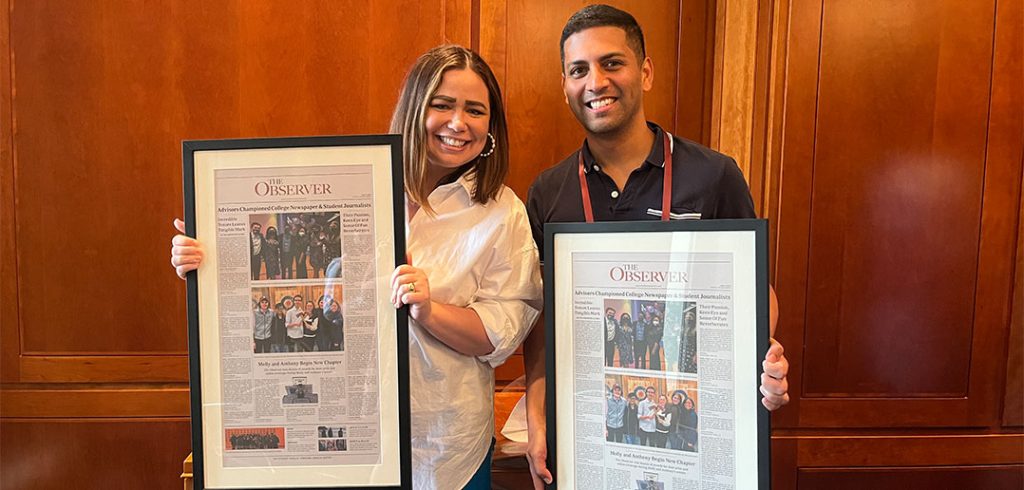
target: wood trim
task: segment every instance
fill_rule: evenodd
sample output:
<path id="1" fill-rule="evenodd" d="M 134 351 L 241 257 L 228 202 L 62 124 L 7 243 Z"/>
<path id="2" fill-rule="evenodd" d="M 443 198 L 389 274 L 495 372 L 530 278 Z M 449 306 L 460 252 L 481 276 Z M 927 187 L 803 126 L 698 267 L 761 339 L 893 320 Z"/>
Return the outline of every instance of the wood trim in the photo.
<path id="1" fill-rule="evenodd" d="M 755 76 L 758 18 L 758 0 L 719 0 L 717 4 L 717 19 L 715 33 L 715 66 L 713 88 L 712 118 L 710 139 L 711 147 L 734 158 L 746 177 L 750 178 L 750 171 L 754 109 Z"/>
<path id="2" fill-rule="evenodd" d="M 681 0 L 677 34 L 679 42 L 676 59 L 677 68 L 676 73 L 675 116 L 673 133 L 709 147 L 714 72 L 715 60 L 713 47 L 715 44 L 716 0 L 698 1 Z M 690 106 L 698 106 L 699 111 L 692 110 Z M 694 113 L 700 114 L 699 118 L 692 117 Z"/>
<path id="3" fill-rule="evenodd" d="M 987 434 L 983 435 L 916 435 L 894 436 L 817 436 L 773 437 L 773 447 L 776 442 L 795 441 L 797 447 L 796 466 L 802 468 L 810 467 L 885 466 L 919 466 L 984 465 L 1021 464 L 1024 460 L 1024 434 Z"/>
<path id="4" fill-rule="evenodd" d="M 467 0 L 445 0 L 444 5 L 444 33 L 443 37 L 447 43 L 452 43 L 475 49 L 474 44 L 474 30 L 473 7 L 479 2 Z"/>
<path id="5" fill-rule="evenodd" d="M 0 411 L 0 418 L 78 418 L 111 417 L 118 418 L 185 417 L 189 416 L 189 385 L 167 384 L 163 385 L 116 387 L 63 387 L 59 388 L 37 387 L 5 386 L 0 391 L 3 401 Z"/>
<path id="6" fill-rule="evenodd" d="M 18 272 L 17 263 L 17 233 L 14 186 L 14 152 L 13 141 L 14 121 L 12 86 L 13 72 L 10 39 L 10 2 L 1 2 L 0 7 L 0 381 L 5 382 L 17 381 L 19 374 L 18 358 L 21 342 L 19 327 L 19 301 L 17 283 Z"/>
<path id="7" fill-rule="evenodd" d="M 508 4 L 507 0 L 479 0 L 479 43 L 478 52 L 487 62 L 501 87 L 506 87 L 503 91 L 507 94 L 506 74 L 507 58 L 507 27 L 508 17 L 507 12 Z"/>
<path id="8" fill-rule="evenodd" d="M 1018 182 L 1016 205 L 1017 220 L 1015 275 L 1011 289 L 1010 327 L 1008 332 L 1006 381 L 1003 390 L 1002 425 L 1024 427 L 1024 161 L 1024 143 L 1020 142 L 1024 134 L 1024 116 L 1020 109 L 1024 104 L 1024 90 L 1021 85 L 1024 74 L 1024 6 L 1020 2 L 997 2 L 995 51 L 994 55 L 992 100 L 990 108 L 992 114 L 989 130 L 988 163 L 995 161 L 1018 161 L 1016 178 L 1010 175 L 996 177 Z M 1011 226 L 1013 221 L 1010 216 L 1005 216 L 1005 226 Z M 987 216 L 992 221 L 1000 221 L 1000 216 Z"/>
<path id="9" fill-rule="evenodd" d="M 20 360 L 21 375 L 19 381 L 31 383 L 103 383 L 126 382 L 181 382 L 185 383 L 189 382 L 187 354 L 172 356 L 23 356 Z"/>
<path id="10" fill-rule="evenodd" d="M 973 338 L 969 396 L 977 409 L 972 411 L 974 423 L 998 425 L 1001 408 L 1000 397 L 1005 388 L 1007 341 L 1009 333 L 1013 286 L 1013 269 L 1006 266 L 1013 263 L 1019 229 L 1014 234 L 1014 228 L 1019 226 L 1024 146 L 1024 116 L 1020 109 L 1024 103 L 1024 87 L 1021 83 L 1022 58 L 1024 54 L 1024 30 L 1022 23 L 1024 4 L 1020 2 L 997 2 L 988 129 L 979 251 L 975 315 L 975 327 L 989 325 Z"/>

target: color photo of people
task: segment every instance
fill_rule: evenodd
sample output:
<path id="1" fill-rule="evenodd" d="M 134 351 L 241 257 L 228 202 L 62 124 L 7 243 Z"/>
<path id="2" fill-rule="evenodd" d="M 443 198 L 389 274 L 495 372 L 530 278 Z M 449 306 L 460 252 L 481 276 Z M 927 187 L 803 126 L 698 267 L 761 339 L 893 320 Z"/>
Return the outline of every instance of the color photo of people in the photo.
<path id="1" fill-rule="evenodd" d="M 648 301 L 625 299 L 604 299 L 605 366 L 658 371 L 697 373 L 697 309 L 695 302 L 663 301 Z"/>
<path id="2" fill-rule="evenodd" d="M 319 278 L 337 278 L 342 276 L 341 258 L 342 254 L 340 212 L 256 214 L 249 217 L 250 235 L 249 243 L 251 280 L 269 280 Z"/>
<path id="3" fill-rule="evenodd" d="M 269 449 L 283 449 L 285 444 L 284 427 L 273 427 L 271 428 L 231 428 L 225 429 L 225 450 L 246 450 Z"/>
<path id="4" fill-rule="evenodd" d="M 342 286 L 338 284 L 325 286 L 292 286 L 252 288 L 253 334 L 253 352 L 257 354 L 278 354 L 333 351 L 339 352 L 344 350 L 344 323 Z"/>
<path id="5" fill-rule="evenodd" d="M 698 452 L 698 413 L 697 382 L 688 380 L 679 380 L 654 377 L 606 374 L 606 411 L 606 440 L 610 442 L 692 452 Z"/>

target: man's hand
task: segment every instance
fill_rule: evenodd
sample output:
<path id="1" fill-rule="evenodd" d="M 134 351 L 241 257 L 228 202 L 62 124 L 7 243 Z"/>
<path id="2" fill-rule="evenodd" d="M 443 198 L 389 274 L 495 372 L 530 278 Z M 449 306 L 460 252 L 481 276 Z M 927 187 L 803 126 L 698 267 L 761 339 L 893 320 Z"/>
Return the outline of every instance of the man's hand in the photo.
<path id="1" fill-rule="evenodd" d="M 529 463 L 531 476 L 534 490 L 543 490 L 546 483 L 550 484 L 552 481 L 552 476 L 546 467 L 547 449 L 546 432 L 539 430 L 534 431 L 530 430 L 529 439 L 526 456 Z"/>
<path id="2" fill-rule="evenodd" d="M 787 374 L 789 367 L 788 361 L 785 357 L 783 346 L 772 337 L 770 347 L 763 362 L 763 372 L 761 376 L 761 382 L 760 391 L 763 395 L 762 404 L 770 411 L 776 410 L 789 402 Z"/>
<path id="3" fill-rule="evenodd" d="M 195 239 L 185 235 L 185 223 L 179 219 L 174 219 L 174 227 L 180 232 L 172 238 L 171 257 L 170 261 L 180 279 L 185 279 L 187 273 L 198 268 L 203 260 L 204 256 L 202 245 Z"/>

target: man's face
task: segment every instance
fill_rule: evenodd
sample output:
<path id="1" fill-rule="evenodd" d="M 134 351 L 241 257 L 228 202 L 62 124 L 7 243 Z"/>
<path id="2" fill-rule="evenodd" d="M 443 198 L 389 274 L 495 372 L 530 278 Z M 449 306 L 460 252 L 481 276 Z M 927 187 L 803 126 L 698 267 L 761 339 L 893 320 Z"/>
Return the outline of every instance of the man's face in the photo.
<path id="1" fill-rule="evenodd" d="M 262 228 L 260 224 L 257 223 L 253 223 L 251 229 L 253 233 L 260 233 Z"/>
<path id="2" fill-rule="evenodd" d="M 649 388 L 646 390 L 647 398 L 648 400 L 654 401 L 655 399 L 655 391 L 653 388 Z"/>
<path id="3" fill-rule="evenodd" d="M 303 303 L 303 300 L 302 296 L 296 295 L 293 300 L 295 305 L 301 307 Z"/>
<path id="4" fill-rule="evenodd" d="M 259 303 L 259 306 L 261 310 L 267 310 L 269 306 L 269 301 L 265 299 L 261 299 Z"/>
<path id="5" fill-rule="evenodd" d="M 562 85 L 566 100 L 577 119 L 590 134 L 598 135 L 618 132 L 642 114 L 643 92 L 651 89 L 653 78 L 653 66 L 649 58 L 641 60 L 636 52 L 630 47 L 624 29 L 612 26 L 603 26 L 583 30 L 567 38 L 564 44 L 565 57 L 562 74 Z"/>
<path id="6" fill-rule="evenodd" d="M 613 394 L 616 399 L 621 398 L 622 393 L 622 389 L 619 387 L 614 387 L 613 390 Z"/>
<path id="7" fill-rule="evenodd" d="M 606 311 L 606 317 L 610 319 L 613 318 L 614 318 L 615 310 L 611 308 L 608 308 Z"/>

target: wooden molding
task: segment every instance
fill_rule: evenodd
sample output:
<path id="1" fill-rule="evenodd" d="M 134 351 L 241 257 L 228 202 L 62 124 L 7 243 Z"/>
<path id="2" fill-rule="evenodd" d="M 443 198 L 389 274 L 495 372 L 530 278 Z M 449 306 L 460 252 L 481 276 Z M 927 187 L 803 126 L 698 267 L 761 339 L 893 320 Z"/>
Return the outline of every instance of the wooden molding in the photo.
<path id="1" fill-rule="evenodd" d="M 715 46 L 710 147 L 733 157 L 749 181 L 752 150 L 752 136 L 754 116 L 755 71 L 758 33 L 758 0 L 718 0 L 715 33 Z"/>
<path id="2" fill-rule="evenodd" d="M 20 381 L 28 383 L 89 383 L 142 382 L 188 382 L 188 355 L 152 356 L 115 356 L 21 356 L 20 361 Z"/>
<path id="3" fill-rule="evenodd" d="M 128 418 L 143 417 L 189 417 L 189 385 L 168 384 L 163 385 L 142 385 L 123 387 L 63 387 L 59 388 L 11 386 L 4 386 L 2 392 L 3 403 L 0 407 L 0 418 L 73 418 L 118 417 Z"/>

